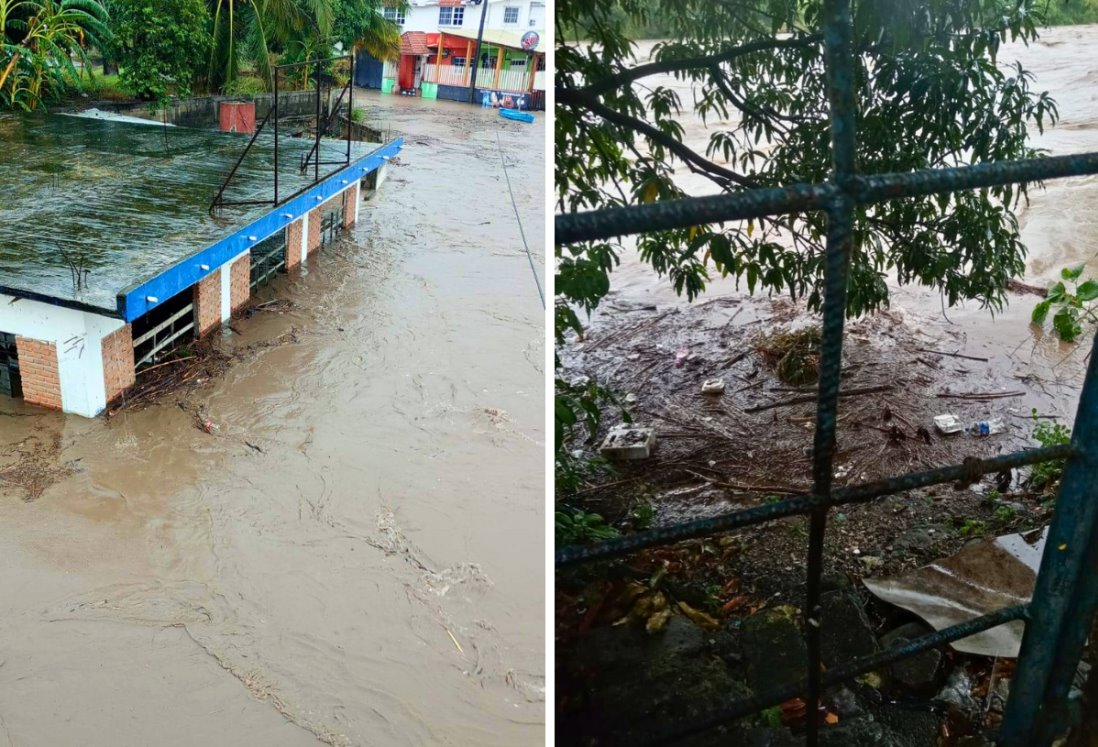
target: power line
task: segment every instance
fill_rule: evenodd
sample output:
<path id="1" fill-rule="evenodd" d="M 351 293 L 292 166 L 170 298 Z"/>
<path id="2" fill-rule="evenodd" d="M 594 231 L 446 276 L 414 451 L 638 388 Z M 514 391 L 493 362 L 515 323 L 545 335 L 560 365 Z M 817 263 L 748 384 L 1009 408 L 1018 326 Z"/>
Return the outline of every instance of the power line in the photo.
<path id="1" fill-rule="evenodd" d="M 544 310 L 546 304 L 544 294 L 536 267 L 533 261 L 513 192 L 502 148 L 499 132 L 497 130 L 497 143 L 501 159 L 501 163 L 507 182 L 510 197 L 524 245 L 525 249 L 541 302 Z"/>

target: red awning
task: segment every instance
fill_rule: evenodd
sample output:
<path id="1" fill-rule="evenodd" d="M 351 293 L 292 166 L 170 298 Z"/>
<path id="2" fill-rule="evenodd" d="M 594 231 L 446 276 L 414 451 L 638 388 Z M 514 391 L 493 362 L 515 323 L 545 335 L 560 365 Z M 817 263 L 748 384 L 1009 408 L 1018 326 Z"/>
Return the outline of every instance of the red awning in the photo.
<path id="1" fill-rule="evenodd" d="M 434 48 L 437 52 L 440 36 L 443 37 L 444 49 L 465 51 L 470 42 L 468 39 L 450 34 L 430 33 L 426 33 L 426 42 L 428 46 Z"/>

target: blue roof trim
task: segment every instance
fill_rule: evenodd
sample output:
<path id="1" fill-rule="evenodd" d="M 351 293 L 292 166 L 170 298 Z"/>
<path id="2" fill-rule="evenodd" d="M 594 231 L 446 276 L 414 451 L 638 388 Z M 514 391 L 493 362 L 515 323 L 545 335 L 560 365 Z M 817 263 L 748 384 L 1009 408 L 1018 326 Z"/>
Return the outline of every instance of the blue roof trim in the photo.
<path id="1" fill-rule="evenodd" d="M 270 212 L 213 245 L 184 259 L 153 277 L 118 294 L 118 310 L 120 318 L 130 322 L 210 275 L 227 262 L 290 224 L 322 203 L 348 188 L 353 182 L 376 170 L 402 150 L 404 138 L 397 138 L 331 175 L 295 199 L 273 208 Z M 157 303 L 147 302 L 147 297 L 156 297 Z M 202 270 L 201 265 L 209 266 L 209 270 Z"/>

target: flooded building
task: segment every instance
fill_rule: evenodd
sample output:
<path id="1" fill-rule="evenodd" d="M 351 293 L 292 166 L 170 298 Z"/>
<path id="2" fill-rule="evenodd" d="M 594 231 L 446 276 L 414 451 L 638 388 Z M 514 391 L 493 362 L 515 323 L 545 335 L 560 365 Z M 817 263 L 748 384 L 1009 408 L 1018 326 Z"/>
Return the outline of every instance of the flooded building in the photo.
<path id="1" fill-rule="evenodd" d="M 20 397 L 28 403 L 90 417 L 99 414 L 134 385 L 139 370 L 154 364 L 163 352 L 190 339 L 211 334 L 247 303 L 254 290 L 279 272 L 296 268 L 329 237 L 358 221 L 362 199 L 383 182 L 388 161 L 400 151 L 403 142 L 372 143 L 262 134 L 248 149 L 249 135 L 144 123 L 109 121 L 62 115 L 0 115 L 0 381 L 0 396 Z"/>

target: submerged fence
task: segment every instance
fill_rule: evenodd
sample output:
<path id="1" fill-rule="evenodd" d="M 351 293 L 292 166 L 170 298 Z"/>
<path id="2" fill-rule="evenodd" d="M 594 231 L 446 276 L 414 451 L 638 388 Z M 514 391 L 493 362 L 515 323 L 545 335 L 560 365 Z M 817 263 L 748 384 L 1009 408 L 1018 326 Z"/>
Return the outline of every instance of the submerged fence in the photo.
<path id="1" fill-rule="evenodd" d="M 805 679 L 749 698 L 732 701 L 725 708 L 655 737 L 658 742 L 674 741 L 801 696 L 807 701 L 807 745 L 817 746 L 820 726 L 816 718 L 821 689 L 890 663 L 1017 619 L 1026 622 L 1017 671 L 997 741 L 1009 747 L 1044 747 L 1068 727 L 1067 697 L 1098 603 L 1098 356 L 1091 355 L 1069 446 L 1034 449 L 848 487 L 832 487 L 841 360 L 854 216 L 857 206 L 906 197 L 1098 173 L 1098 153 L 902 173 L 858 175 L 855 162 L 855 56 L 849 0 L 825 0 L 824 46 L 831 130 L 832 174 L 826 183 L 751 190 L 731 194 L 556 216 L 556 241 L 562 244 L 809 210 L 824 210 L 828 217 L 822 343 L 813 454 L 813 493 L 772 504 L 632 535 L 594 545 L 560 548 L 556 555 L 557 566 L 618 557 L 640 550 L 801 514 L 810 516 L 804 626 L 808 654 Z M 821 586 L 824 540 L 830 508 L 916 488 L 960 480 L 968 481 L 1009 468 L 1066 458 L 1063 478 L 1032 599 L 1026 604 L 1006 608 L 942 630 L 894 648 L 821 671 Z"/>

